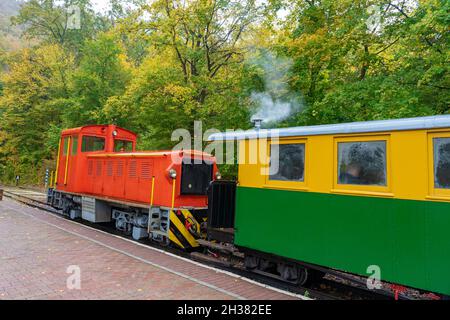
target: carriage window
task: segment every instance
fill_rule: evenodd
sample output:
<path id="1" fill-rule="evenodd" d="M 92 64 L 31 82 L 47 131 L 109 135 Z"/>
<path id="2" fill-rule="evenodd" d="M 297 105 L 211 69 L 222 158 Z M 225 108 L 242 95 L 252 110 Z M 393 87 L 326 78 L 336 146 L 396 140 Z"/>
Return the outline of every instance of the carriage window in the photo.
<path id="1" fill-rule="evenodd" d="M 82 152 L 88 152 L 103 151 L 105 147 L 105 139 L 100 137 L 90 136 L 83 136 L 82 141 Z"/>
<path id="2" fill-rule="evenodd" d="M 66 156 L 68 153 L 69 143 L 69 139 L 70 138 L 67 137 L 63 138 L 63 156 Z"/>
<path id="3" fill-rule="evenodd" d="M 338 143 L 338 184 L 355 185 L 387 186 L 386 141 L 370 141 L 366 142 L 352 142 Z"/>
<path id="4" fill-rule="evenodd" d="M 270 173 L 270 180 L 283 181 L 291 181 L 304 182 L 305 147 L 305 144 L 281 144 L 277 145 L 273 144 L 271 146 Z"/>
<path id="5" fill-rule="evenodd" d="M 78 137 L 72 137 L 72 146 L 71 155 L 77 155 L 78 145 Z"/>
<path id="6" fill-rule="evenodd" d="M 435 188 L 444 189 L 450 189 L 450 138 L 433 138 L 434 154 L 434 180 Z"/>
<path id="7" fill-rule="evenodd" d="M 132 141 L 122 140 L 115 140 L 114 151 L 117 152 L 129 152 L 133 151 L 133 143 Z"/>

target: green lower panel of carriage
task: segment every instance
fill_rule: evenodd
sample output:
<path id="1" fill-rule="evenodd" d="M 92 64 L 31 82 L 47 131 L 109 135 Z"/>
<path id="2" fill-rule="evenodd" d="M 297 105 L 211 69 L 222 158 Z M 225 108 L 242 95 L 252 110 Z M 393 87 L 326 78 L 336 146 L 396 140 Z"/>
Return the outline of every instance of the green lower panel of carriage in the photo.
<path id="1" fill-rule="evenodd" d="M 427 201 L 417 201 L 386 198 L 328 194 L 239 187 L 237 193 L 235 245 L 270 253 L 283 257 L 358 274 L 369 277 L 367 270 L 370 265 L 380 266 L 382 280 L 450 295 L 450 203 Z"/>

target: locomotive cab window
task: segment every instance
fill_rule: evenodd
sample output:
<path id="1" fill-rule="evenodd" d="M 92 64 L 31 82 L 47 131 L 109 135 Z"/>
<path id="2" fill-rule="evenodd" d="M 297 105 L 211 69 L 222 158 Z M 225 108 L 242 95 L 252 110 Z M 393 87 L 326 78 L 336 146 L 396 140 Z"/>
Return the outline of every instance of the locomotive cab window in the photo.
<path id="1" fill-rule="evenodd" d="M 132 141 L 124 140 L 115 140 L 114 145 L 114 152 L 132 152 L 133 150 L 133 143 Z"/>
<path id="2" fill-rule="evenodd" d="M 71 138 L 72 142 L 71 155 L 73 156 L 77 155 L 78 147 L 78 137 L 76 136 Z"/>
<path id="3" fill-rule="evenodd" d="M 103 151 L 105 148 L 105 138 L 98 137 L 94 136 L 83 136 L 82 141 L 82 152 L 90 152 Z"/>
<path id="4" fill-rule="evenodd" d="M 66 156 L 68 154 L 69 146 L 69 137 L 64 137 L 63 140 L 63 156 Z"/>

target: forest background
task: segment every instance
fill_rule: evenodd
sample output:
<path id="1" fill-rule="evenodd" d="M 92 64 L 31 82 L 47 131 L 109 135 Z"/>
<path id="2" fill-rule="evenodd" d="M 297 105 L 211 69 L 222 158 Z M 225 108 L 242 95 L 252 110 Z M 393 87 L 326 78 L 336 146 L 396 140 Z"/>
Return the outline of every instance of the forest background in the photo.
<path id="1" fill-rule="evenodd" d="M 195 121 L 202 121 L 204 129 L 249 129 L 252 116 L 264 118 L 266 127 L 281 127 L 409 117 L 449 113 L 450 91 L 449 66 L 449 40 L 450 2 L 445 0 L 245 0 L 241 1 L 223 0 L 110 0 L 106 10 L 97 10 L 89 0 L 32 0 L 26 1 L 0 0 L 0 182 L 11 183 L 18 174 L 26 184 L 43 184 L 44 170 L 54 163 L 59 136 L 62 129 L 91 124 L 115 124 L 139 133 L 139 150 L 169 149 L 178 143 L 170 140 L 174 129 L 183 128 L 193 131 Z M 235 177 L 235 166 L 223 166 L 224 177 Z"/>

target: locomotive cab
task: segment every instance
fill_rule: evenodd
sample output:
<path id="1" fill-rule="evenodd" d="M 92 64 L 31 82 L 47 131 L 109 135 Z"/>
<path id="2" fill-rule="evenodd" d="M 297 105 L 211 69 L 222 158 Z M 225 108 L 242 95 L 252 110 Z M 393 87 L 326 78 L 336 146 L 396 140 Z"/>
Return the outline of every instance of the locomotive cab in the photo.
<path id="1" fill-rule="evenodd" d="M 111 125 L 94 125 L 66 130 L 62 132 L 58 152 L 58 156 L 55 183 L 58 190 L 70 192 L 81 192 L 85 191 L 82 179 L 80 179 L 80 172 L 87 170 L 86 165 L 86 160 L 89 155 L 100 153 L 109 153 L 134 152 L 136 148 L 136 143 L 137 135 L 127 130 Z"/>

